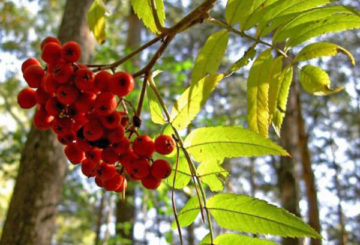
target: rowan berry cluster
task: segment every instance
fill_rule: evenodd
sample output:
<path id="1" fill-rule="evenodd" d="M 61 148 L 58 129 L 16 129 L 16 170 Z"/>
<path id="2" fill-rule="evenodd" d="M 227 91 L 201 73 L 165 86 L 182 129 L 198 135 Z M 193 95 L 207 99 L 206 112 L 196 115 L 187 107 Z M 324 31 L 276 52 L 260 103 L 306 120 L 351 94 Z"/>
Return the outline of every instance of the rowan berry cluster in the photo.
<path id="1" fill-rule="evenodd" d="M 25 80 L 30 88 L 25 88 L 19 92 L 17 99 L 19 105 L 26 109 L 37 106 L 33 124 L 39 129 L 52 129 L 57 135 L 58 141 L 65 145 L 65 153 L 69 161 L 74 164 L 81 164 L 82 173 L 89 177 L 94 177 L 97 185 L 110 191 L 123 192 L 127 185 L 127 177 L 133 180 L 140 180 L 144 188 L 155 189 L 160 185 L 162 179 L 167 178 L 171 172 L 171 168 L 168 162 L 162 159 L 153 160 L 152 156 L 154 152 L 165 155 L 170 153 L 174 150 L 175 144 L 172 138 L 166 135 L 160 135 L 154 141 L 147 135 L 139 135 L 136 130 L 136 126 L 130 121 L 127 109 L 119 110 L 118 106 L 133 89 L 136 84 L 131 74 L 124 72 L 119 72 L 112 74 L 104 70 L 95 72 L 85 65 L 76 63 L 81 58 L 81 49 L 78 43 L 71 41 L 62 45 L 59 40 L 53 37 L 48 37 L 41 43 L 42 59 L 46 64 L 44 69 L 37 59 L 29 58 L 23 63 L 21 68 Z"/>

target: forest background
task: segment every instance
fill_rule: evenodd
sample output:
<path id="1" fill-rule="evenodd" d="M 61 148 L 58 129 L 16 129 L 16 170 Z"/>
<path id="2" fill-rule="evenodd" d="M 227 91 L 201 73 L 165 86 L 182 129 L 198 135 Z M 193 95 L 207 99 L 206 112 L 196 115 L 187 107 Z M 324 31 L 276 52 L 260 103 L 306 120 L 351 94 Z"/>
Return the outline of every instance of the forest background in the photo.
<path id="1" fill-rule="evenodd" d="M 253 196 L 283 207 L 295 207 L 294 213 L 299 212 L 305 221 L 311 221 L 308 211 L 312 208 L 306 188 L 307 173 L 304 169 L 304 155 L 310 150 L 311 167 L 316 183 L 320 225 L 325 244 L 360 244 L 360 172 L 360 90 L 358 65 L 353 68 L 345 55 L 339 55 L 334 57 L 318 59 L 312 63 L 321 67 L 330 74 L 334 87 L 345 86 L 345 91 L 325 97 L 309 95 L 299 87 L 292 111 L 302 115 L 303 126 L 298 116 L 287 117 L 294 120 L 283 127 L 281 145 L 294 155 L 291 159 L 276 157 L 239 158 L 227 160 L 222 167 L 230 173 L 227 179 L 219 183 L 217 187 L 231 192 Z M 52 244 L 179 244 L 177 230 L 170 227 L 173 220 L 170 196 L 165 183 L 156 191 L 148 191 L 137 185 L 131 186 L 124 205 L 120 196 L 103 191 L 82 175 L 79 167 L 68 163 L 61 201 L 57 206 L 56 224 L 52 239 Z M 4 225 L 9 204 L 18 171 L 21 152 L 31 125 L 32 111 L 21 110 L 16 103 L 16 95 L 25 84 L 20 74 L 21 63 L 28 57 L 38 57 L 40 41 L 47 36 L 58 34 L 66 1 L 6 1 L 0 2 L 0 128 L 0 228 Z M 190 79 L 193 65 L 199 49 L 216 27 L 207 23 L 193 27 L 175 38 L 155 67 L 165 72 L 159 76 L 158 87 L 168 103 L 172 104 Z M 106 18 L 106 40 L 101 46 L 92 41 L 91 63 L 111 63 L 153 37 L 143 26 L 131 10 L 127 1 L 110 1 L 105 1 L 109 13 Z M 246 125 L 246 79 L 250 64 L 229 78 L 215 90 L 200 114 L 188 129 L 201 126 L 222 125 Z M 340 44 L 354 55 L 356 60 L 360 61 L 359 32 L 354 30 L 325 36 L 320 39 Z M 170 1 L 165 1 L 167 23 L 172 24 L 203 1 Z M 186 244 L 197 244 L 208 232 L 199 217 L 195 223 L 186 228 L 183 233 Z M 223 60 L 220 70 L 237 60 L 244 51 L 245 41 L 230 37 L 227 59 Z M 286 179 L 282 173 L 284 164 L 291 167 L 295 185 L 299 187 L 299 197 L 289 200 L 283 199 Z M 122 68 L 130 72 L 146 63 L 153 52 L 151 48 L 136 59 L 125 63 Z M 177 207 L 182 207 L 195 194 L 192 185 L 176 192 Z M 151 122 L 147 105 L 143 117 L 143 131 L 153 135 L 164 129 Z M 211 12 L 213 16 L 223 18 L 226 1 L 219 1 Z M 343 0 L 338 2 L 360 8 L 360 2 Z M 301 244 L 300 240 L 291 239 L 289 244 Z M 268 239 L 280 242 L 279 238 L 267 236 Z M 223 232 L 221 227 L 216 227 L 216 233 Z M 136 102 L 138 92 L 131 99 Z"/>

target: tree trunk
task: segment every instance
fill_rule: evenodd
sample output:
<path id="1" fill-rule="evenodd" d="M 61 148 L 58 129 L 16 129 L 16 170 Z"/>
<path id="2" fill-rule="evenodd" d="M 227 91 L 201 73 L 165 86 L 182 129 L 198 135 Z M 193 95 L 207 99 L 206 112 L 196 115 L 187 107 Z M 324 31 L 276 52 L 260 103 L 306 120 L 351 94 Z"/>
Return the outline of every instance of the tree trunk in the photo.
<path id="1" fill-rule="evenodd" d="M 27 138 L 21 157 L 19 169 L 13 194 L 10 203 L 0 242 L 1 245 L 47 245 L 51 244 L 51 238 L 55 228 L 55 217 L 58 204 L 61 198 L 63 184 L 67 166 L 67 161 L 63 152 L 63 148 L 57 140 L 56 136 L 51 130 L 41 131 L 32 126 Z M 79 42 L 83 48 L 83 58 L 88 59 L 92 45 L 86 23 L 85 17 L 92 0 L 68 0 L 66 4 L 64 15 L 59 34 L 59 39 L 63 42 L 71 39 Z"/>
<path id="2" fill-rule="evenodd" d="M 133 231 L 135 211 L 135 189 L 134 184 L 132 184 L 130 180 L 128 183 L 128 187 L 126 191 L 126 200 L 122 201 L 120 198 L 117 202 L 116 207 L 116 230 L 117 236 L 121 237 L 121 240 L 125 240 L 120 244 L 130 244 L 125 242 L 126 241 L 133 241 Z M 139 46 L 141 42 L 141 32 L 142 24 L 134 12 L 131 7 L 130 13 L 128 17 L 128 29 L 127 36 L 126 47 L 133 50 Z M 134 59 L 133 61 L 134 67 L 138 67 L 140 59 Z"/>
<path id="3" fill-rule="evenodd" d="M 299 91 L 299 86 L 296 82 L 296 95 L 297 117 L 298 141 L 298 148 L 302 165 L 302 171 L 303 169 L 302 177 L 305 183 L 306 194 L 307 198 L 308 208 L 308 213 L 309 225 L 320 234 L 321 228 L 319 214 L 318 202 L 316 185 L 314 176 L 311 165 L 311 158 L 308 146 L 308 136 L 305 129 L 305 124 L 302 113 L 302 108 Z M 321 245 L 323 240 L 319 239 L 315 239 L 311 238 L 311 245 Z"/>
<path id="4" fill-rule="evenodd" d="M 280 165 L 277 170 L 278 178 L 278 183 L 280 192 L 280 196 L 282 207 L 289 211 L 297 216 L 300 216 L 299 205 L 299 201 L 300 199 L 299 194 L 298 179 L 295 173 L 295 166 L 296 162 L 294 158 L 296 152 L 297 142 L 296 134 L 297 136 L 296 119 L 296 98 L 294 88 L 294 82 L 290 90 L 288 105 L 287 110 L 282 129 L 282 135 L 280 139 L 281 144 L 293 157 L 280 157 Z M 282 241 L 282 245 L 300 245 L 302 240 L 294 238 L 284 238 Z"/>

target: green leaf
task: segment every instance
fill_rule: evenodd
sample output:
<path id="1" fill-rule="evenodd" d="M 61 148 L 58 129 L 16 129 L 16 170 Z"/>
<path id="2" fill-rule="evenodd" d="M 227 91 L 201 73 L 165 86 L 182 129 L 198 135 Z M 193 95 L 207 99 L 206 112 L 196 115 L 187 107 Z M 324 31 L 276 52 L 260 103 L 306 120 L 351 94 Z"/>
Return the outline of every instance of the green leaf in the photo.
<path id="1" fill-rule="evenodd" d="M 252 66 L 249 73 L 249 77 L 247 83 L 247 116 L 249 127 L 255 132 L 266 137 L 268 136 L 268 128 L 270 120 L 269 105 L 269 92 L 270 84 L 273 80 L 277 80 L 281 70 L 281 66 L 282 62 L 281 59 L 277 59 L 273 60 L 270 48 L 259 55 Z"/>
<path id="2" fill-rule="evenodd" d="M 239 127 L 223 126 L 216 127 L 199 128 L 193 131 L 185 138 L 184 145 L 185 147 L 197 162 L 216 161 L 222 162 L 224 158 L 245 157 L 271 155 L 281 155 L 288 156 L 288 153 L 282 148 L 270 140 L 259 135 L 250 130 Z"/>
<path id="3" fill-rule="evenodd" d="M 156 33 L 160 33 L 156 26 L 152 11 L 151 6 L 150 0 L 131 0 L 131 4 L 133 8 L 134 11 L 138 17 L 138 18 L 142 20 L 144 24 L 151 32 Z M 161 25 L 164 26 L 165 22 L 165 10 L 163 0 L 155 0 L 156 7 L 156 11 Z"/>
<path id="4" fill-rule="evenodd" d="M 342 6 L 333 6 L 329 7 L 318 8 L 298 15 L 298 16 L 277 30 L 273 37 L 273 43 L 280 43 L 288 39 L 286 46 L 291 47 L 296 46 L 309 39 L 318 36 L 328 33 L 339 31 L 348 30 L 360 27 L 360 17 L 347 8 Z"/>
<path id="5" fill-rule="evenodd" d="M 246 0 L 248 1 L 240 0 L 228 0 L 226 7 L 225 14 L 225 18 L 227 23 L 231 25 L 233 25 L 237 23 L 243 23 L 246 18 L 253 12 L 256 4 L 256 2 L 260 2 L 261 1 L 253 0 Z"/>
<path id="6" fill-rule="evenodd" d="M 192 224 L 200 213 L 199 201 L 198 196 L 195 195 L 189 199 L 185 205 L 180 211 L 178 214 L 178 219 L 180 227 L 186 227 Z M 176 221 L 175 220 L 172 224 L 172 228 L 175 229 L 177 224 L 176 225 Z"/>
<path id="7" fill-rule="evenodd" d="M 324 56 L 334 56 L 338 54 L 339 52 L 344 54 L 348 56 L 351 62 L 351 64 L 355 66 L 355 60 L 351 53 L 345 49 L 341 47 L 336 44 L 327 42 L 318 42 L 309 45 L 303 48 L 296 56 L 293 61 L 293 63 L 304 61 Z"/>
<path id="8" fill-rule="evenodd" d="M 166 123 L 166 122 L 162 113 L 162 111 L 160 103 L 157 98 L 153 90 L 149 85 L 147 88 L 147 93 L 149 104 L 151 120 L 155 123 L 162 125 Z"/>
<path id="9" fill-rule="evenodd" d="M 272 121 L 273 121 L 273 127 L 278 136 L 280 136 L 280 132 L 284 117 L 285 117 L 286 107 L 289 91 L 293 76 L 293 66 L 289 66 L 284 69 L 282 74 L 281 77 L 281 82 L 277 98 L 276 106 Z"/>
<path id="10" fill-rule="evenodd" d="M 198 175 L 201 179 L 201 181 L 208 185 L 211 191 L 215 192 L 222 191 L 224 187 L 224 184 L 225 180 L 229 174 L 229 172 L 227 171 L 218 164 L 218 162 L 214 161 L 209 161 L 205 162 L 202 162 L 197 169 L 197 173 Z"/>
<path id="11" fill-rule="evenodd" d="M 250 60 L 251 60 L 255 57 L 256 53 L 255 46 L 253 46 L 249 48 L 239 60 L 238 60 L 227 70 L 226 74 L 228 74 L 230 75 L 241 68 L 249 64 Z"/>
<path id="12" fill-rule="evenodd" d="M 105 28 L 106 23 L 105 18 L 106 7 L 105 6 L 102 0 L 95 0 L 92 4 L 88 12 L 87 17 L 87 23 L 94 36 L 97 41 L 97 42 L 102 43 L 104 42 L 106 37 Z"/>
<path id="13" fill-rule="evenodd" d="M 276 104 L 279 92 L 282 79 L 282 77 L 284 74 L 282 70 L 283 61 L 282 63 L 283 56 L 280 56 L 275 59 L 273 63 L 273 67 L 272 76 L 269 82 L 268 102 L 269 114 L 269 124 L 271 123 L 274 112 L 275 112 Z"/>
<path id="14" fill-rule="evenodd" d="M 244 195 L 230 194 L 218 194 L 207 200 L 207 207 L 219 226 L 224 228 L 239 231 L 260 234 L 267 234 L 278 235 L 288 237 L 305 237 L 322 238 L 319 234 L 299 218 L 285 210 L 272 205 L 264 201 Z"/>
<path id="15" fill-rule="evenodd" d="M 188 185 L 191 179 L 191 173 L 189 168 L 188 163 L 185 157 L 180 157 L 179 159 L 177 172 L 176 175 L 175 183 L 174 188 L 177 189 L 181 189 Z M 166 181 L 169 186 L 173 186 L 173 182 L 175 175 L 175 161 L 172 167 L 172 172 L 170 176 L 166 179 Z"/>
<path id="16" fill-rule="evenodd" d="M 186 89 L 176 102 L 172 109 L 170 116 L 170 119 L 174 127 L 178 129 L 185 129 L 197 115 L 214 89 L 224 76 L 223 74 L 213 74 L 203 78 L 197 82 L 192 84 L 189 88 Z"/>
<path id="17" fill-rule="evenodd" d="M 318 67 L 310 65 L 305 65 L 300 71 L 300 82 L 305 91 L 312 94 L 320 96 L 325 95 L 330 95 L 328 94 L 336 93 L 344 89 L 345 88 L 341 87 L 336 89 L 331 89 L 330 86 L 331 81 L 328 75 L 325 71 Z"/>
<path id="18" fill-rule="evenodd" d="M 214 244 L 217 245 L 232 245 L 236 244 L 257 245 L 277 245 L 274 242 L 260 239 L 247 236 L 239 234 L 231 233 L 227 233 L 229 234 L 222 234 L 218 236 L 214 239 Z M 201 242 L 202 245 L 210 245 L 211 241 L 210 236 L 206 236 Z"/>
<path id="19" fill-rule="evenodd" d="M 229 33 L 225 30 L 211 34 L 208 38 L 198 55 L 195 62 L 191 78 L 191 82 L 194 83 L 198 81 L 208 74 L 216 73 L 219 67 L 227 46 L 229 35 Z"/>
<path id="20" fill-rule="evenodd" d="M 277 1 L 279 0 L 251 0 L 249 1 L 242 1 L 245 2 L 249 2 L 249 6 L 250 6 L 248 12 L 249 10 L 248 14 L 240 18 L 240 29 L 243 31 L 250 28 L 251 27 L 247 28 L 249 20 L 255 15 L 267 6 L 268 6 Z M 251 1 L 252 3 L 252 5 L 250 5 Z"/>

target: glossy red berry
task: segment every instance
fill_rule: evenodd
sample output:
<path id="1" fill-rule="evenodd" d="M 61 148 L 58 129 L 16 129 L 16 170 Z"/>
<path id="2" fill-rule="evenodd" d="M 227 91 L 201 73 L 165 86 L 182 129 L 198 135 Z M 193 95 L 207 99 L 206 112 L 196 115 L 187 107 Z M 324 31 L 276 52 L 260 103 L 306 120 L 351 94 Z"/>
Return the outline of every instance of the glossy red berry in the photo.
<path id="1" fill-rule="evenodd" d="M 111 93 L 110 92 L 106 92 L 97 96 L 94 107 L 96 113 L 101 116 L 105 116 L 110 114 L 115 111 L 117 104 L 115 96 Z"/>
<path id="2" fill-rule="evenodd" d="M 42 53 L 42 58 L 46 63 L 51 64 L 55 64 L 60 60 L 62 51 L 62 48 L 60 44 L 55 42 L 49 42 L 43 46 Z"/>
<path id="3" fill-rule="evenodd" d="M 56 93 L 57 88 L 60 86 L 54 78 L 53 74 L 49 73 L 45 74 L 42 81 L 42 85 L 44 89 L 47 93 L 52 94 L 52 95 Z"/>
<path id="4" fill-rule="evenodd" d="M 96 175 L 95 179 L 95 183 L 97 186 L 102 188 L 103 186 L 103 182 L 100 176 L 98 175 Z"/>
<path id="5" fill-rule="evenodd" d="M 109 147 L 108 147 L 104 149 L 103 149 L 102 153 L 102 157 L 101 155 L 103 161 L 109 164 L 113 164 L 119 160 L 119 157 L 113 149 Z"/>
<path id="6" fill-rule="evenodd" d="M 133 143 L 133 148 L 134 152 L 141 156 L 146 157 L 151 157 L 155 150 L 155 145 L 152 139 L 147 135 L 141 135 L 136 138 Z"/>
<path id="7" fill-rule="evenodd" d="M 101 161 L 102 155 L 102 149 L 95 147 L 90 150 L 86 152 L 86 158 L 87 158 L 97 163 Z"/>
<path id="8" fill-rule="evenodd" d="M 110 87 L 112 92 L 120 97 L 125 96 L 130 93 L 133 89 L 135 85 L 135 83 L 134 79 L 130 73 L 124 72 L 118 72 L 113 75 L 111 80 Z"/>
<path id="9" fill-rule="evenodd" d="M 84 136 L 87 140 L 91 141 L 95 141 L 101 138 L 102 137 L 104 132 L 101 125 L 98 121 L 94 120 L 90 120 L 89 122 L 84 125 Z"/>
<path id="10" fill-rule="evenodd" d="M 56 94 L 57 100 L 61 103 L 65 105 L 69 105 L 75 102 L 79 94 L 78 90 L 73 86 L 71 85 L 64 85 L 62 86 L 61 86 L 57 89 Z"/>
<path id="11" fill-rule="evenodd" d="M 114 191 L 118 189 L 123 183 L 124 179 L 124 176 L 117 174 L 115 174 L 112 178 L 108 179 L 103 182 L 103 186 L 106 190 L 110 191 Z"/>
<path id="12" fill-rule="evenodd" d="M 19 93 L 17 97 L 17 102 L 20 106 L 22 108 L 27 109 L 31 108 L 36 105 L 37 102 L 35 93 L 36 94 L 35 90 L 34 90 L 30 88 L 23 88 Z"/>
<path id="13" fill-rule="evenodd" d="M 24 73 L 27 68 L 33 65 L 40 66 L 41 66 L 40 62 L 37 59 L 33 58 L 29 58 L 23 62 L 21 68 L 22 72 Z"/>
<path id="14" fill-rule="evenodd" d="M 71 143 L 67 145 L 64 150 L 67 157 L 71 163 L 76 164 L 80 163 L 84 158 L 85 157 L 85 153 L 78 148 L 74 143 Z"/>
<path id="15" fill-rule="evenodd" d="M 54 119 L 55 118 L 46 113 L 45 109 L 41 107 L 36 111 L 36 112 L 34 116 L 34 124 L 37 129 L 44 130 L 50 128 Z"/>
<path id="16" fill-rule="evenodd" d="M 130 142 L 128 138 L 127 137 L 123 137 L 120 141 L 116 142 L 112 142 L 112 149 L 118 154 L 123 154 L 129 151 L 130 147 Z"/>
<path id="17" fill-rule="evenodd" d="M 75 62 L 79 60 L 81 56 L 81 48 L 79 44 L 77 42 L 73 41 L 69 41 L 64 44 L 62 48 L 62 57 L 65 61 L 70 62 Z"/>
<path id="18" fill-rule="evenodd" d="M 121 124 L 121 118 L 118 112 L 115 111 L 110 114 L 106 116 L 101 117 L 100 120 L 103 126 L 107 129 L 113 129 L 120 128 L 120 134 L 122 131 L 122 135 L 120 138 L 122 137 L 124 132 L 123 132 Z"/>
<path id="19" fill-rule="evenodd" d="M 116 174 L 117 174 L 115 165 L 103 163 L 98 167 L 97 171 L 97 175 L 100 176 L 103 182 L 111 178 Z"/>
<path id="20" fill-rule="evenodd" d="M 59 83 L 65 83 L 69 82 L 73 74 L 73 66 L 69 64 L 62 62 L 60 62 L 55 65 L 53 69 L 54 79 Z"/>
<path id="21" fill-rule="evenodd" d="M 50 100 L 50 94 L 46 92 L 43 88 L 41 88 L 41 87 L 37 89 L 35 95 L 36 99 L 38 104 L 45 105 L 48 100 L 49 98 Z"/>
<path id="22" fill-rule="evenodd" d="M 85 140 L 83 139 L 77 138 L 76 140 L 76 144 L 82 151 L 86 152 L 91 151 L 93 147 Z"/>
<path id="23" fill-rule="evenodd" d="M 56 97 L 53 97 L 46 101 L 45 108 L 48 114 L 54 116 L 58 116 L 64 108 L 64 105 L 59 102 Z"/>
<path id="24" fill-rule="evenodd" d="M 171 136 L 167 135 L 159 135 L 155 140 L 155 148 L 156 152 L 157 152 L 164 155 L 170 154 L 174 149 L 175 148 L 175 144 Z"/>
<path id="25" fill-rule="evenodd" d="M 81 93 L 77 100 L 75 101 L 74 105 L 77 110 L 83 112 L 89 112 L 93 109 L 95 102 L 96 98 L 96 94 L 94 93 Z"/>
<path id="26" fill-rule="evenodd" d="M 145 177 L 149 174 L 150 170 L 150 166 L 149 162 L 145 159 L 143 158 L 142 158 L 135 160 L 127 169 L 127 171 L 131 178 L 135 179 L 136 180 L 141 179 Z"/>
<path id="27" fill-rule="evenodd" d="M 158 179 L 163 179 L 168 177 L 171 173 L 171 169 L 170 165 L 167 161 L 162 159 L 157 159 L 159 160 L 154 161 L 151 167 L 151 175 Z"/>
<path id="28" fill-rule="evenodd" d="M 92 159 L 85 158 L 81 163 L 81 169 L 83 174 L 88 177 L 94 177 L 96 175 L 96 171 L 97 163 L 91 160 Z"/>
<path id="29" fill-rule="evenodd" d="M 55 44 L 61 45 L 61 43 L 58 39 L 54 37 L 49 36 L 45 38 L 41 43 L 41 50 L 43 50 L 44 46 L 49 43 L 52 42 L 57 43 Z"/>
<path id="30" fill-rule="evenodd" d="M 154 177 L 150 174 L 149 175 L 142 179 L 141 181 L 143 186 L 148 189 L 156 189 L 161 183 L 161 179 L 158 179 Z"/>
<path id="31" fill-rule="evenodd" d="M 86 68 L 80 68 L 82 69 L 78 69 L 75 73 L 75 83 L 77 87 L 78 88 L 82 91 L 87 92 L 91 92 L 93 91 L 94 83 L 94 75 L 92 71 Z"/>
<path id="32" fill-rule="evenodd" d="M 120 193 L 122 193 L 125 189 L 126 191 L 127 185 L 127 181 L 125 177 L 124 176 L 123 182 L 115 191 L 115 192 Z"/>
<path id="33" fill-rule="evenodd" d="M 61 134 L 57 135 L 57 138 L 60 143 L 66 145 L 72 143 L 75 139 L 75 135 L 72 133 L 68 133 L 64 134 Z M 81 149 L 80 147 L 79 149 Z"/>
<path id="34" fill-rule="evenodd" d="M 99 71 L 95 76 L 94 80 L 94 84 L 95 92 L 109 92 L 110 90 L 110 84 L 112 76 L 111 73 L 110 73 L 106 71 Z"/>
<path id="35" fill-rule="evenodd" d="M 44 76 L 44 71 L 41 66 L 35 65 L 31 65 L 33 66 L 30 66 L 24 71 L 23 76 L 29 87 L 34 88 L 39 88 L 39 87 Z"/>

